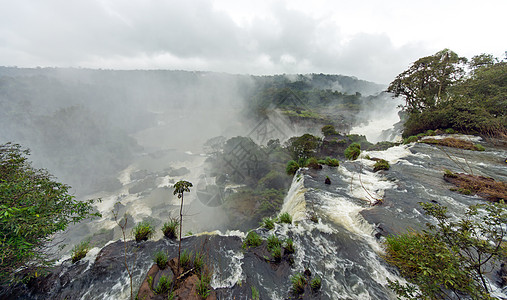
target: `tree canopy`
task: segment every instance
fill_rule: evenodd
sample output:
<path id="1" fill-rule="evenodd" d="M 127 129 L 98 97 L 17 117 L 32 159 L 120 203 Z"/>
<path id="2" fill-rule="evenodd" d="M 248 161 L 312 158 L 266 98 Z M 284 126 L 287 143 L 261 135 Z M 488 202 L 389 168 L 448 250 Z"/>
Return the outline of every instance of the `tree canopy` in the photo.
<path id="1" fill-rule="evenodd" d="M 28 276 L 35 275 L 43 268 L 53 263 L 49 257 L 51 244 L 55 233 L 65 230 L 69 224 L 78 222 L 86 218 L 101 215 L 92 211 L 93 200 L 79 201 L 69 194 L 70 186 L 56 181 L 54 177 L 45 170 L 33 168 L 27 157 L 30 151 L 22 149 L 18 144 L 7 143 L 0 146 L 0 285 L 4 286 L 19 279 L 19 271 Z"/>

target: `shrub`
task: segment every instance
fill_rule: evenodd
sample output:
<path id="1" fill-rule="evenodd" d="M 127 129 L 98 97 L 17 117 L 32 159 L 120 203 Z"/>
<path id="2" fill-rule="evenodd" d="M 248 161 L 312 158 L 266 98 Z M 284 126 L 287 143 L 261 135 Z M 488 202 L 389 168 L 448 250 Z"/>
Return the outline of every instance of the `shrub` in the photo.
<path id="1" fill-rule="evenodd" d="M 312 157 L 308 159 L 307 163 L 307 167 L 315 169 L 318 169 L 322 167 L 320 166 L 318 160 L 314 157 Z"/>
<path id="2" fill-rule="evenodd" d="M 162 230 L 163 234 L 168 238 L 173 239 L 177 238 L 177 230 L 179 225 L 179 221 L 177 219 L 173 218 L 171 218 L 169 222 L 164 223 Z"/>
<path id="3" fill-rule="evenodd" d="M 453 134 L 457 132 L 452 128 L 447 128 L 449 129 L 445 129 L 445 133 L 448 134 Z"/>
<path id="4" fill-rule="evenodd" d="M 427 130 L 425 134 L 427 136 L 434 136 L 435 135 L 435 131 L 433 130 Z"/>
<path id="5" fill-rule="evenodd" d="M 267 238 L 267 246 L 268 250 L 270 250 L 277 246 L 280 246 L 281 244 L 281 243 L 278 237 L 274 235 L 272 235 Z"/>
<path id="6" fill-rule="evenodd" d="M 447 169 L 444 169 L 444 177 L 455 178 L 459 177 L 454 173 L 451 171 Z"/>
<path id="7" fill-rule="evenodd" d="M 485 148 L 480 144 L 475 144 L 474 146 L 477 152 L 478 151 L 485 151 Z"/>
<path id="8" fill-rule="evenodd" d="M 332 125 L 326 125 L 321 128 L 322 135 L 323 134 L 325 136 L 337 135 L 338 133 L 337 131 L 336 133 L 335 127 Z"/>
<path id="9" fill-rule="evenodd" d="M 132 234 L 134 235 L 136 242 L 145 241 L 152 237 L 154 233 L 154 229 L 150 223 L 146 221 L 145 221 L 138 223 L 132 230 Z"/>
<path id="10" fill-rule="evenodd" d="M 254 231 L 250 231 L 247 235 L 243 244 L 243 248 L 254 247 L 260 246 L 262 244 L 262 240 L 258 234 Z"/>
<path id="11" fill-rule="evenodd" d="M 171 289 L 171 287 L 172 283 L 170 278 L 163 275 L 160 278 L 158 283 L 155 289 L 154 290 L 155 294 L 164 294 L 168 293 Z"/>
<path id="12" fill-rule="evenodd" d="M 296 161 L 292 160 L 288 162 L 286 168 L 286 173 L 289 175 L 294 175 L 300 167 L 298 163 Z"/>
<path id="13" fill-rule="evenodd" d="M 372 171 L 376 172 L 380 170 L 388 170 L 390 169 L 390 165 L 389 165 L 388 161 L 387 161 L 383 159 L 379 159 L 374 165 L 374 170 Z"/>
<path id="14" fill-rule="evenodd" d="M 161 269 L 165 269 L 167 265 L 169 259 L 166 253 L 162 251 L 157 251 L 155 254 L 154 261 L 158 266 Z"/>
<path id="15" fill-rule="evenodd" d="M 310 283 L 310 285 L 312 289 L 312 290 L 316 291 L 320 289 L 321 287 L 321 279 L 318 275 L 317 277 L 313 278 Z"/>
<path id="16" fill-rule="evenodd" d="M 284 248 L 287 253 L 294 253 L 295 251 L 294 245 L 293 244 L 293 240 L 289 238 L 288 237 L 285 241 L 285 243 Z"/>
<path id="17" fill-rule="evenodd" d="M 344 153 L 346 158 L 350 160 L 354 160 L 358 158 L 360 154 L 360 144 L 356 143 L 352 143 L 345 149 Z"/>
<path id="18" fill-rule="evenodd" d="M 338 162 L 340 161 L 334 158 L 326 157 L 324 164 L 325 164 L 331 167 L 338 167 L 340 163 Z"/>
<path id="19" fill-rule="evenodd" d="M 414 143 L 412 142 L 417 142 L 419 138 L 416 136 L 409 136 L 409 137 L 404 139 L 403 142 L 403 144 Z"/>
<path id="20" fill-rule="evenodd" d="M 304 288 L 306 284 L 306 280 L 302 274 L 301 273 L 297 273 L 292 276 L 291 277 L 292 286 L 292 290 L 295 295 L 299 295 L 303 293 L 304 292 Z"/>
<path id="21" fill-rule="evenodd" d="M 85 257 L 89 250 L 89 241 L 83 241 L 79 244 L 74 246 L 73 250 L 72 251 L 72 263 L 74 263 L 80 260 Z"/>
<path id="22" fill-rule="evenodd" d="M 275 229 L 273 228 L 275 227 L 274 224 L 275 224 L 273 219 L 266 217 L 262 219 L 261 226 L 269 230 Z"/>
<path id="23" fill-rule="evenodd" d="M 281 261 L 282 254 L 281 253 L 281 248 L 279 244 L 278 244 L 271 249 L 271 253 L 276 263 Z"/>
<path id="24" fill-rule="evenodd" d="M 292 219 L 291 215 L 287 212 L 280 214 L 279 217 L 279 222 L 282 223 L 292 224 Z"/>

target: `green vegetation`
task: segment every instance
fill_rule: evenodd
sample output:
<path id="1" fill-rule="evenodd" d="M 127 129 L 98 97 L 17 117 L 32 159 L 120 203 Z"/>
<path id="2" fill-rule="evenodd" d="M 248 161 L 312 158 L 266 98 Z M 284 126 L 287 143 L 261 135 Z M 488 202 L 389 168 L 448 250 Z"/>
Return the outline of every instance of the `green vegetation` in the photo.
<path id="1" fill-rule="evenodd" d="M 294 175 L 300 167 L 298 163 L 296 161 L 292 160 L 290 160 L 287 164 L 286 169 L 286 173 L 289 175 Z"/>
<path id="2" fill-rule="evenodd" d="M 154 293 L 157 294 L 167 294 L 171 289 L 172 282 L 170 278 L 166 276 L 162 275 L 160 278 L 158 283 L 154 290 Z"/>
<path id="3" fill-rule="evenodd" d="M 274 249 L 273 248 L 281 245 L 281 241 L 279 239 L 276 235 L 272 235 L 267 238 L 267 246 L 268 250 Z"/>
<path id="4" fill-rule="evenodd" d="M 193 262 L 193 268 L 194 268 L 196 273 L 199 273 L 204 270 L 203 269 L 205 265 L 204 260 L 204 255 L 200 252 L 196 252 Z"/>
<path id="5" fill-rule="evenodd" d="M 355 143 L 350 144 L 345 150 L 344 154 L 346 158 L 350 160 L 354 160 L 358 158 L 360 154 L 361 150 L 361 147 L 359 143 L 357 143 L 353 142 Z"/>
<path id="6" fill-rule="evenodd" d="M 165 269 L 169 260 L 168 256 L 165 252 L 161 251 L 157 251 L 155 254 L 154 261 L 160 269 Z"/>
<path id="7" fill-rule="evenodd" d="M 51 253 L 42 250 L 52 241 L 55 234 L 65 230 L 69 225 L 93 216 L 101 216 L 97 213 L 91 213 L 93 200 L 79 201 L 69 194 L 69 186 L 55 181 L 53 176 L 43 169 L 34 169 L 28 159 L 29 151 L 22 149 L 20 145 L 8 143 L 0 146 L 0 262 L 0 285 L 4 286 L 19 280 L 18 275 L 20 270 L 29 277 L 40 272 L 54 262 L 50 257 Z"/>
<path id="8" fill-rule="evenodd" d="M 179 225 L 179 221 L 177 219 L 173 218 L 171 218 L 169 222 L 164 223 L 162 230 L 163 234 L 168 238 L 173 239 L 177 238 L 177 229 Z"/>
<path id="9" fill-rule="evenodd" d="M 374 167 L 373 171 L 376 172 L 380 170 L 389 170 L 390 168 L 389 162 L 383 159 L 379 159 L 374 165 Z"/>
<path id="10" fill-rule="evenodd" d="M 292 224 L 292 216 L 287 212 L 280 214 L 278 219 L 280 223 L 283 223 Z"/>
<path id="11" fill-rule="evenodd" d="M 274 229 L 275 225 L 275 223 L 273 219 L 266 217 L 262 219 L 262 221 L 261 226 L 269 230 L 270 230 Z"/>
<path id="12" fill-rule="evenodd" d="M 507 129 L 507 104 L 504 100 L 507 96 L 507 62 L 499 60 L 490 55 L 482 54 L 474 57 L 467 63 L 467 59 L 447 49 L 445 49 L 433 55 L 421 58 L 412 64 L 409 69 L 398 75 L 394 81 L 390 83 L 387 91 L 405 98 L 404 110 L 409 114 L 404 126 L 404 137 L 440 128 L 445 128 L 467 133 L 477 133 L 489 136 L 505 136 Z M 466 72 L 466 66 L 470 71 Z"/>
<path id="13" fill-rule="evenodd" d="M 506 251 L 503 241 L 505 234 L 503 227 L 507 220 L 506 205 L 502 203 L 470 206 L 463 218 L 457 221 L 452 221 L 446 213 L 446 208 L 432 203 L 421 203 L 426 213 L 437 220 L 436 225 L 427 224 L 428 229 L 421 232 L 411 232 L 397 236 L 391 236 L 386 238 L 386 257 L 387 261 L 398 267 L 401 273 L 411 283 L 406 285 L 396 281 L 390 281 L 389 286 L 400 296 L 409 299 L 446 299 L 456 295 L 468 296 L 474 299 L 489 299 L 489 287 L 484 276 L 485 272 L 490 269 L 489 264 L 499 260 Z"/>
<path id="14" fill-rule="evenodd" d="M 334 135 L 338 135 L 339 133 L 336 131 L 334 126 L 332 125 L 326 125 L 321 128 L 321 130 L 322 134 L 326 137 Z"/>
<path id="15" fill-rule="evenodd" d="M 178 257 L 177 272 L 178 274 L 180 269 L 181 255 L 181 245 L 182 227 L 183 211 L 184 193 L 186 192 L 190 192 L 190 187 L 193 187 L 192 183 L 187 181 L 182 180 L 177 182 L 176 182 L 173 187 L 174 188 L 173 195 L 177 195 L 178 198 L 181 199 L 180 210 L 179 231 L 179 236 L 180 236 L 178 248 Z M 175 273 L 176 277 L 180 275 Z"/>
<path id="16" fill-rule="evenodd" d="M 71 259 L 72 259 L 72 263 L 74 263 L 80 260 L 86 256 L 90 249 L 90 245 L 89 241 L 83 241 L 77 245 L 76 244 L 72 250 Z"/>
<path id="17" fill-rule="evenodd" d="M 319 164 L 318 160 L 314 157 L 312 157 L 307 160 L 307 167 L 314 169 L 319 169 L 322 167 Z"/>
<path id="18" fill-rule="evenodd" d="M 305 134 L 299 137 L 291 137 L 286 143 L 286 147 L 291 156 L 293 160 L 306 159 L 312 157 L 320 146 L 323 141 L 318 137 L 314 136 L 310 134 Z"/>
<path id="19" fill-rule="evenodd" d="M 420 139 L 416 136 L 412 136 L 414 135 L 410 136 L 409 137 L 404 139 L 403 142 L 403 144 L 414 143 L 412 142 L 416 142 Z"/>
<path id="20" fill-rule="evenodd" d="M 200 276 L 199 281 L 196 288 L 197 295 L 201 297 L 201 299 L 205 299 L 210 295 L 211 291 L 211 274 L 210 274 L 206 272 L 201 272 Z"/>
<path id="21" fill-rule="evenodd" d="M 152 237 L 154 233 L 154 229 L 152 225 L 148 222 L 144 221 L 137 224 L 136 225 L 132 230 L 132 234 L 137 242 L 145 241 Z"/>
<path id="22" fill-rule="evenodd" d="M 321 279 L 318 275 L 311 280 L 310 285 L 313 291 L 318 291 L 321 287 Z"/>
<path id="23" fill-rule="evenodd" d="M 434 145 L 438 145 L 456 148 L 468 150 L 479 151 L 485 151 L 485 149 L 482 145 L 478 144 L 474 144 L 471 142 L 459 139 L 451 138 L 435 139 L 431 138 L 427 138 L 427 139 L 422 140 L 419 142 Z"/>
<path id="24" fill-rule="evenodd" d="M 299 295 L 303 293 L 304 293 L 304 289 L 306 284 L 306 280 L 304 276 L 300 273 L 297 273 L 292 276 L 291 277 L 292 287 L 292 291 L 295 295 Z"/>
<path id="25" fill-rule="evenodd" d="M 295 251 L 294 245 L 293 244 L 293 240 L 289 238 L 287 238 L 284 243 L 284 248 L 287 253 L 294 253 Z"/>
<path id="26" fill-rule="evenodd" d="M 323 163 L 323 164 L 327 165 L 331 167 L 338 167 L 340 163 L 338 162 L 340 161 L 334 158 L 326 157 Z"/>
<path id="27" fill-rule="evenodd" d="M 260 295 L 259 292 L 255 286 L 251 286 L 252 298 L 252 300 L 258 300 L 260 299 Z"/>
<path id="28" fill-rule="evenodd" d="M 183 250 L 180 256 L 180 261 L 179 266 L 181 266 L 185 271 L 190 269 L 192 266 L 192 252 L 190 252 L 185 249 L 186 250 Z"/>
<path id="29" fill-rule="evenodd" d="M 277 245 L 272 248 L 271 249 L 271 253 L 275 262 L 280 262 L 282 257 L 281 246 L 279 245 Z"/>
<path id="30" fill-rule="evenodd" d="M 254 231 L 250 231 L 247 235 L 243 244 L 243 248 L 254 247 L 260 246 L 262 244 L 262 240 L 260 236 Z"/>

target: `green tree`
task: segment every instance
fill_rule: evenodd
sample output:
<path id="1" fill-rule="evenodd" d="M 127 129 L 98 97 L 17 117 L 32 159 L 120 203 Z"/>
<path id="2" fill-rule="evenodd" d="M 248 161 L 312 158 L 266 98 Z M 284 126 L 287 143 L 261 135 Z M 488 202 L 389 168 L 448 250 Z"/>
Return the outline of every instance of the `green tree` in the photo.
<path id="1" fill-rule="evenodd" d="M 182 200 L 181 201 L 180 210 L 180 217 L 179 228 L 180 226 L 179 234 L 179 238 L 178 257 L 178 261 L 177 272 L 179 273 L 180 266 L 181 248 L 182 226 L 182 222 L 183 214 L 182 210 L 183 208 L 183 204 L 184 192 L 190 192 L 190 188 L 194 185 L 190 182 L 186 181 L 182 180 L 183 181 L 179 181 L 174 184 L 174 190 L 173 194 L 178 196 L 177 197 Z M 179 274 L 176 274 L 177 278 Z"/>
<path id="2" fill-rule="evenodd" d="M 409 69 L 398 75 L 395 79 L 388 87 L 387 92 L 393 93 L 395 97 L 402 96 L 405 100 L 404 109 L 410 113 L 414 113 L 421 112 L 426 109 L 435 108 L 437 104 L 447 100 L 446 94 L 447 88 L 462 79 L 465 74 L 464 65 L 466 62 L 466 58 L 460 57 L 455 53 L 447 48 L 431 56 L 424 57 L 419 59 L 410 66 Z"/>
<path id="3" fill-rule="evenodd" d="M 69 194 L 69 186 L 58 182 L 46 170 L 33 168 L 27 158 L 30 150 L 23 150 L 19 144 L 6 143 L 0 146 L 0 285 L 5 286 L 18 280 L 22 277 L 29 278 L 38 274 L 46 267 L 51 265 L 55 261 L 49 258 L 55 233 L 65 230 L 69 224 L 76 223 L 86 218 L 101 215 L 97 213 L 91 213 L 93 209 L 93 200 L 79 201 Z"/>
<path id="4" fill-rule="evenodd" d="M 315 154 L 317 150 L 321 145 L 322 141 L 319 137 L 314 136 L 310 134 L 305 134 L 299 137 L 291 137 L 286 143 L 286 147 L 289 152 L 294 160 L 297 161 L 301 159 L 307 159 Z"/>
<path id="5" fill-rule="evenodd" d="M 418 233 L 409 233 L 397 236 L 391 236 L 386 239 L 386 260 L 400 268 L 400 273 L 413 284 L 417 285 L 419 289 L 410 284 L 404 285 L 397 281 L 390 282 L 390 286 L 398 295 L 411 299 L 450 299 L 454 297 L 461 298 L 467 296 L 477 299 L 492 299 L 489 295 L 489 287 L 484 275 L 492 264 L 503 256 L 506 250 L 503 241 L 505 234 L 504 227 L 507 222 L 506 204 L 502 203 L 489 204 L 470 206 L 462 219 L 454 222 L 446 213 L 446 207 L 429 203 L 421 203 L 426 213 L 435 218 L 437 224 L 427 224 L 428 229 Z"/>

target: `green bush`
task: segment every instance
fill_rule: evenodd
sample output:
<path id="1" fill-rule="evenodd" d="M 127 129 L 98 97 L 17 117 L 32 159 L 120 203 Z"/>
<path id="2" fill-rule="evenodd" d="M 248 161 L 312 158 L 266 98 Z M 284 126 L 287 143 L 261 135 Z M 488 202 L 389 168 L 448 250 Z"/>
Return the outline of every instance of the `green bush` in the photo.
<path id="1" fill-rule="evenodd" d="M 304 293 L 304 289 L 306 284 L 306 280 L 304 276 L 300 273 L 297 273 L 292 276 L 291 277 L 292 286 L 292 290 L 295 295 L 299 295 L 303 293 Z"/>
<path id="2" fill-rule="evenodd" d="M 319 169 L 320 167 L 318 160 L 314 157 L 312 157 L 308 159 L 307 163 L 307 167 L 315 169 Z"/>
<path id="3" fill-rule="evenodd" d="M 154 229 L 150 223 L 146 221 L 145 221 L 138 223 L 132 230 L 132 234 L 134 235 L 136 242 L 145 241 L 152 237 L 154 233 Z"/>
<path id="4" fill-rule="evenodd" d="M 321 130 L 322 134 L 327 137 L 327 136 L 336 135 L 339 133 L 337 131 L 336 133 L 335 127 L 332 125 L 326 125 L 321 128 Z"/>
<path id="5" fill-rule="evenodd" d="M 172 283 L 170 278 L 166 276 L 162 275 L 160 278 L 158 283 L 154 290 L 154 293 L 157 294 L 164 294 L 168 293 L 171 289 L 171 287 Z"/>
<path id="6" fill-rule="evenodd" d="M 83 241 L 79 244 L 74 246 L 71 257 L 72 259 L 72 263 L 74 263 L 80 260 L 85 257 L 89 250 L 89 241 Z"/>
<path id="7" fill-rule="evenodd" d="M 292 219 L 291 215 L 287 212 L 280 214 L 279 217 L 279 222 L 282 223 L 292 224 Z"/>
<path id="8" fill-rule="evenodd" d="M 201 297 L 201 299 L 205 299 L 210 295 L 211 291 L 211 283 L 210 285 L 211 280 L 211 276 L 205 272 L 200 273 L 200 278 L 198 283 L 196 287 L 196 291 L 197 295 Z"/>
<path id="9" fill-rule="evenodd" d="M 457 132 L 452 128 L 447 128 L 446 130 L 445 128 L 445 133 L 448 134 L 454 134 Z"/>
<path id="10" fill-rule="evenodd" d="M 325 161 L 324 159 L 324 164 L 325 164 L 331 167 L 338 167 L 340 165 L 339 160 L 338 160 L 334 158 L 326 157 Z"/>
<path id="11" fill-rule="evenodd" d="M 310 285 L 313 291 L 318 291 L 321 287 L 321 278 L 318 276 L 317 276 L 311 280 Z"/>
<path id="12" fill-rule="evenodd" d="M 286 173 L 289 175 L 294 175 L 300 167 L 300 166 L 296 161 L 292 160 L 288 162 L 286 168 Z"/>
<path id="13" fill-rule="evenodd" d="M 243 248 L 254 247 L 260 246 L 262 244 L 262 240 L 260 236 L 254 231 L 250 231 L 247 235 L 243 244 Z"/>
<path id="14" fill-rule="evenodd" d="M 180 266 L 185 270 L 189 270 L 192 266 L 192 252 L 190 252 L 185 249 L 185 250 L 182 251 L 180 257 Z"/>
<path id="15" fill-rule="evenodd" d="M 267 238 L 267 246 L 268 250 L 270 250 L 277 246 L 280 246 L 281 244 L 281 243 L 279 239 L 276 235 L 272 235 Z"/>
<path id="16" fill-rule="evenodd" d="M 269 230 L 270 230 L 274 229 L 275 225 L 275 223 L 273 219 L 266 217 L 262 219 L 261 226 Z"/>
<path id="17" fill-rule="evenodd" d="M 360 149 L 360 144 L 356 143 L 352 143 L 345 149 L 344 153 L 346 158 L 350 160 L 354 160 L 358 158 L 360 154 L 361 150 Z"/>
<path id="18" fill-rule="evenodd" d="M 403 140 L 403 144 L 414 143 L 412 142 L 416 142 L 420 139 L 416 136 L 408 136 L 410 137 L 406 138 Z"/>
<path id="19" fill-rule="evenodd" d="M 164 223 L 162 230 L 163 234 L 168 238 L 173 239 L 177 238 L 177 232 L 179 224 L 179 221 L 175 218 L 171 218 L 169 222 Z"/>
<path id="20" fill-rule="evenodd" d="M 285 241 L 285 243 L 284 248 L 287 253 L 293 253 L 295 252 L 294 243 L 293 245 L 293 240 L 289 238 L 288 237 Z"/>
<path id="21" fill-rule="evenodd" d="M 199 252 L 196 252 L 193 263 L 193 267 L 194 267 L 196 273 L 200 273 L 203 269 L 204 265 L 204 255 Z"/>
<path id="22" fill-rule="evenodd" d="M 380 170 L 389 170 L 390 168 L 389 162 L 383 159 L 379 159 L 374 165 L 374 172 L 376 172 Z"/>
<path id="23" fill-rule="evenodd" d="M 168 256 L 165 252 L 161 251 L 157 251 L 155 254 L 154 261 L 160 269 L 164 269 L 167 267 L 168 259 L 169 261 Z"/>
<path id="24" fill-rule="evenodd" d="M 281 261 L 282 254 L 281 250 L 281 246 L 280 245 L 276 245 L 271 249 L 271 253 L 276 263 Z"/>

